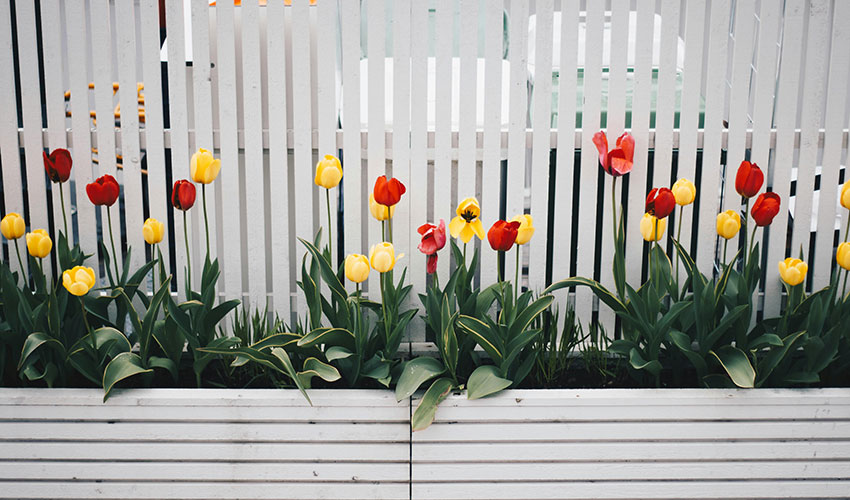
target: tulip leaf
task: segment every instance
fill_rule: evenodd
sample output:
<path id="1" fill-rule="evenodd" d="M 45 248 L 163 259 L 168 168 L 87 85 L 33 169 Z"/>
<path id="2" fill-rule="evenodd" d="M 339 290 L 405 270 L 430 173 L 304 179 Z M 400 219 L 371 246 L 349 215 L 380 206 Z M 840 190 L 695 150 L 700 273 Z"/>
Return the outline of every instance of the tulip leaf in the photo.
<path id="1" fill-rule="evenodd" d="M 793 352 L 792 348 L 796 349 L 796 343 L 808 333 L 804 330 L 787 336 L 782 339 L 783 346 L 770 350 L 759 365 L 759 385 L 765 382 L 779 364 L 789 352 Z"/>
<path id="2" fill-rule="evenodd" d="M 730 345 L 725 345 L 715 350 L 709 351 L 719 362 L 731 379 L 738 387 L 745 388 L 753 388 L 756 374 L 746 354 L 739 349 Z"/>
<path id="3" fill-rule="evenodd" d="M 478 399 L 498 392 L 510 386 L 513 382 L 500 376 L 501 374 L 496 366 L 490 365 L 482 365 L 475 369 L 469 377 L 467 385 L 467 395 L 469 400 Z"/>
<path id="4" fill-rule="evenodd" d="M 310 347 L 325 344 L 330 346 L 335 345 L 340 345 L 350 350 L 354 350 L 354 335 L 347 330 L 340 328 L 332 328 L 322 327 L 314 330 L 307 334 L 298 341 L 298 347 Z"/>
<path id="5" fill-rule="evenodd" d="M 295 333 L 281 332 L 283 333 L 278 333 L 268 336 L 249 346 L 254 349 L 261 350 L 276 347 L 280 347 L 285 348 L 298 343 L 298 341 L 303 337 Z"/>
<path id="6" fill-rule="evenodd" d="M 552 284 L 541 293 L 545 295 L 557 290 L 569 287 L 582 286 L 588 286 L 596 296 L 607 305 L 616 312 L 621 312 L 626 313 L 627 311 L 625 304 L 601 284 L 591 279 L 580 277 L 572 277 Z"/>
<path id="7" fill-rule="evenodd" d="M 439 360 L 425 356 L 408 360 L 403 366 L 395 390 L 396 399 L 400 401 L 412 395 L 422 384 L 435 377 L 445 372 L 445 369 Z"/>
<path id="8" fill-rule="evenodd" d="M 452 380 L 448 378 L 440 378 L 435 380 L 425 393 L 422 399 L 411 417 L 411 427 L 413 431 L 425 430 L 434 420 L 438 404 L 447 397 L 453 386 Z"/>
<path id="9" fill-rule="evenodd" d="M 550 305 L 554 299 L 553 295 L 544 295 L 518 313 L 515 319 L 510 326 L 510 338 L 517 337 L 526 330 L 531 323 L 536 317 L 544 312 Z"/>
<path id="10" fill-rule="evenodd" d="M 503 358 L 503 354 L 501 350 L 501 342 L 497 334 L 494 334 L 490 325 L 476 318 L 462 315 L 458 319 L 458 324 L 466 331 L 471 334 L 474 339 L 497 364 L 501 362 Z"/>
<path id="11" fill-rule="evenodd" d="M 632 348 L 629 353 L 629 360 L 632 367 L 637 370 L 645 370 L 654 375 L 658 375 L 663 367 L 658 360 L 653 360 L 649 361 L 645 360 L 637 348 Z"/>
<path id="12" fill-rule="evenodd" d="M 65 350 L 63 344 L 59 341 L 42 332 L 37 332 L 29 335 L 26 339 L 23 346 L 18 367 L 18 371 L 23 367 L 29 357 L 42 346 L 50 347 L 55 350 L 61 357 L 65 357 Z"/>
<path id="13" fill-rule="evenodd" d="M 310 382 L 313 377 L 316 376 L 327 382 L 334 382 L 340 379 L 341 376 L 337 369 L 331 365 L 322 362 L 313 356 L 305 360 L 303 366 L 304 370 L 296 374 L 305 386 L 310 386 Z"/>
<path id="14" fill-rule="evenodd" d="M 144 373 L 150 373 L 154 370 L 144 368 L 141 358 L 136 353 L 124 352 L 112 359 L 105 369 L 103 374 L 104 402 L 107 400 L 116 383 L 136 375 Z"/>
<path id="15" fill-rule="evenodd" d="M 326 358 L 329 362 L 339 359 L 345 359 L 355 354 L 343 347 L 339 346 L 332 346 L 326 350 L 325 354 Z"/>

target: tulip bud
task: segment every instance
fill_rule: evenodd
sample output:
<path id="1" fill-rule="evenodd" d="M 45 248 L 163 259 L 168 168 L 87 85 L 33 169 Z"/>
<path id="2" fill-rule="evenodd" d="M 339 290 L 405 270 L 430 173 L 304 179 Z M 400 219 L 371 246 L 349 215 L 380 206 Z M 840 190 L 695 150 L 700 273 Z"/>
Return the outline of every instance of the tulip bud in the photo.
<path id="1" fill-rule="evenodd" d="M 493 250 L 500 251 L 509 251 L 517 239 L 520 223 L 515 221 L 509 222 L 500 219 L 493 224 L 487 234 L 488 240 Z"/>
<path id="2" fill-rule="evenodd" d="M 847 209 L 850 209 L 850 180 L 846 181 L 842 187 L 840 201 L 842 206 Z"/>
<path id="3" fill-rule="evenodd" d="M 171 200 L 174 207 L 180 210 L 187 211 L 193 206 L 196 196 L 196 189 L 194 185 L 186 179 L 175 181 L 173 186 Z"/>
<path id="4" fill-rule="evenodd" d="M 0 231 L 5 238 L 11 240 L 17 239 L 24 235 L 26 231 L 26 225 L 24 219 L 17 213 L 8 213 L 0 222 Z"/>
<path id="5" fill-rule="evenodd" d="M 332 155 L 325 155 L 324 158 L 317 162 L 316 169 L 315 184 L 322 187 L 329 189 L 336 187 L 340 182 L 343 176 L 343 170 L 339 159 Z"/>
<path id="6" fill-rule="evenodd" d="M 393 269 L 397 261 L 402 258 L 404 254 L 400 254 L 396 256 L 392 243 L 387 242 L 383 242 L 374 246 L 370 250 L 369 258 L 372 268 L 381 273 L 387 272 Z"/>
<path id="7" fill-rule="evenodd" d="M 360 283 L 366 280 L 370 272 L 370 266 L 369 261 L 365 255 L 359 254 L 350 254 L 345 258 L 344 269 L 346 278 L 355 283 Z"/>
<path id="8" fill-rule="evenodd" d="M 382 175 L 377 178 L 374 186 L 373 193 L 376 202 L 389 207 L 393 206 L 399 202 L 402 196 L 406 191 L 404 184 L 394 178 L 387 180 L 386 176 Z"/>
<path id="9" fill-rule="evenodd" d="M 693 203 L 696 193 L 695 185 L 689 180 L 685 178 L 681 178 L 672 186 L 671 190 L 673 193 L 677 204 L 681 206 L 685 206 Z"/>
<path id="10" fill-rule="evenodd" d="M 737 193 L 744 197 L 750 198 L 756 195 L 762 187 L 764 180 L 764 176 L 762 171 L 757 164 L 747 161 L 743 161 L 740 165 L 737 172 L 735 185 Z"/>
<path id="11" fill-rule="evenodd" d="M 30 255 L 36 258 L 43 258 L 50 254 L 52 247 L 52 241 L 46 230 L 42 229 L 38 229 L 26 234 L 26 238 L 27 248 Z"/>
<path id="12" fill-rule="evenodd" d="M 659 241 L 663 235 L 666 228 L 667 219 L 659 219 L 647 213 L 645 213 L 640 222 L 640 233 L 645 241 L 650 242 Z"/>
<path id="13" fill-rule="evenodd" d="M 728 240 L 737 235 L 741 227 L 741 222 L 740 215 L 736 212 L 732 210 L 728 210 L 719 214 L 718 215 L 716 221 L 716 227 L 718 235 Z"/>
<path id="14" fill-rule="evenodd" d="M 120 192 L 120 186 L 117 181 L 112 175 L 107 174 L 100 177 L 91 183 L 87 184 L 86 188 L 86 192 L 90 200 L 94 205 L 101 206 L 112 206 L 118 199 Z"/>
<path id="15" fill-rule="evenodd" d="M 788 258 L 778 263 L 780 278 L 786 283 L 791 286 L 796 286 L 804 281 L 808 268 L 807 264 L 800 259 L 792 258 Z"/>
<path id="16" fill-rule="evenodd" d="M 208 184 L 214 181 L 217 177 L 221 167 L 221 163 L 220 159 L 215 159 L 213 155 L 210 151 L 200 148 L 197 152 L 192 155 L 190 163 L 190 174 L 193 181 L 202 184 Z"/>
<path id="17" fill-rule="evenodd" d="M 148 244 L 153 245 L 161 242 L 164 235 L 164 224 L 161 222 L 153 218 L 149 218 L 144 222 L 143 229 L 143 235 L 145 240 Z"/>
<path id="18" fill-rule="evenodd" d="M 759 195 L 752 207 L 751 212 L 753 218 L 758 226 L 768 226 L 779 212 L 780 208 L 780 198 L 778 194 L 771 192 L 767 192 Z"/>
<path id="19" fill-rule="evenodd" d="M 836 254 L 836 260 L 839 266 L 846 270 L 850 271 L 850 242 L 843 242 L 838 246 Z"/>
<path id="20" fill-rule="evenodd" d="M 75 266 L 74 268 L 64 271 L 62 276 L 63 286 L 72 294 L 76 296 L 83 296 L 87 294 L 90 289 L 94 286 L 96 280 L 94 272 L 92 268 L 83 266 Z"/>
<path id="21" fill-rule="evenodd" d="M 373 194 L 369 194 L 369 207 L 371 215 L 378 221 L 384 221 L 390 219 L 394 214 L 395 209 L 395 205 L 388 207 L 376 202 Z"/>
<path id="22" fill-rule="evenodd" d="M 43 161 L 45 170 L 53 183 L 58 183 L 66 182 L 69 178 L 73 163 L 70 152 L 66 149 L 62 148 L 55 149 L 48 157 L 47 152 L 43 152 Z"/>
<path id="23" fill-rule="evenodd" d="M 520 222 L 520 225 L 518 229 L 516 240 L 516 245 L 522 245 L 529 242 L 535 231 L 533 224 L 533 217 L 529 214 L 521 214 L 514 217 L 511 221 Z"/>
<path id="24" fill-rule="evenodd" d="M 645 211 L 650 214 L 662 220 L 672 213 L 676 205 L 676 199 L 672 192 L 669 188 L 661 187 L 663 188 L 653 188 L 648 195 L 646 199 Z"/>

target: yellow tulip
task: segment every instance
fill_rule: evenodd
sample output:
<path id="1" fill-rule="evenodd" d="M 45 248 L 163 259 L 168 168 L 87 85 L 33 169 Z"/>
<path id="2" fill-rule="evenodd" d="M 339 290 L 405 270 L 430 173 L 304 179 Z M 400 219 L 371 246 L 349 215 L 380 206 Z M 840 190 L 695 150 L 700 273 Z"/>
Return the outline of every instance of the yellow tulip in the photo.
<path id="1" fill-rule="evenodd" d="M 149 218 L 144 222 L 143 229 L 143 235 L 145 240 L 148 244 L 153 245 L 161 242 L 164 235 L 164 224 L 161 222 L 153 218 Z"/>
<path id="2" fill-rule="evenodd" d="M 718 235 L 728 240 L 736 236 L 741 228 L 741 222 L 740 215 L 736 212 L 732 210 L 728 210 L 719 214 L 718 215 L 716 221 L 716 227 Z"/>
<path id="3" fill-rule="evenodd" d="M 469 197 L 460 202 L 456 210 L 457 216 L 452 219 L 449 225 L 450 234 L 455 238 L 459 237 L 464 243 L 468 243 L 474 235 L 483 240 L 485 233 L 482 222 L 479 218 L 480 214 L 480 205 L 478 201 L 475 197 Z"/>
<path id="4" fill-rule="evenodd" d="M 685 178 L 681 178 L 674 183 L 671 189 L 674 195 L 677 204 L 681 206 L 685 206 L 693 203 L 696 193 L 696 188 L 692 181 Z"/>
<path id="5" fill-rule="evenodd" d="M 52 247 L 52 241 L 46 230 L 42 229 L 38 229 L 26 234 L 26 238 L 27 248 L 30 255 L 37 258 L 43 258 L 50 254 Z"/>
<path id="6" fill-rule="evenodd" d="M 18 239 L 26 233 L 26 227 L 24 219 L 17 213 L 8 213 L 0 222 L 0 231 L 4 237 L 10 240 Z"/>
<path id="7" fill-rule="evenodd" d="M 839 265 L 844 269 L 850 271 L 850 242 L 843 242 L 838 246 L 836 254 L 836 260 Z"/>
<path id="8" fill-rule="evenodd" d="M 397 261 L 401 259 L 405 254 L 400 254 L 396 256 L 392 243 L 387 242 L 383 242 L 372 247 L 371 246 L 369 258 L 372 268 L 381 273 L 387 272 L 393 269 Z"/>
<path id="9" fill-rule="evenodd" d="M 344 267 L 346 278 L 355 283 L 360 283 L 366 280 L 370 272 L 370 263 L 366 256 L 361 254 L 351 254 L 346 257 Z"/>
<path id="10" fill-rule="evenodd" d="M 384 221 L 390 219 L 394 214 L 395 209 L 395 205 L 388 207 L 376 202 L 373 194 L 369 194 L 369 207 L 371 215 L 378 221 Z"/>
<path id="11" fill-rule="evenodd" d="M 841 204 L 844 208 L 850 209 L 850 180 L 846 181 L 842 187 L 840 200 Z"/>
<path id="12" fill-rule="evenodd" d="M 520 214 L 511 219 L 511 222 L 520 222 L 520 225 L 515 242 L 518 245 L 526 244 L 532 237 L 535 231 L 533 224 L 533 217 L 529 214 Z"/>
<path id="13" fill-rule="evenodd" d="M 336 187 L 340 182 L 343 176 L 343 172 L 339 158 L 332 155 L 325 155 L 323 159 L 319 160 L 316 166 L 315 184 L 322 187 L 329 189 Z"/>
<path id="14" fill-rule="evenodd" d="M 645 241 L 652 242 L 660 240 L 663 235 L 666 228 L 666 218 L 658 219 L 648 213 L 645 213 L 640 222 L 640 232 Z"/>
<path id="15" fill-rule="evenodd" d="M 217 177 L 221 167 L 221 163 L 220 159 L 215 159 L 213 155 L 210 151 L 200 148 L 196 153 L 192 155 L 190 165 L 190 172 L 192 181 L 203 184 L 208 184 L 214 181 Z"/>
<path id="16" fill-rule="evenodd" d="M 90 289 L 95 285 L 95 275 L 92 268 L 83 266 L 75 266 L 74 268 L 64 271 L 62 276 L 63 286 L 72 294 L 76 296 L 82 296 L 87 294 Z"/>
<path id="17" fill-rule="evenodd" d="M 800 259 L 792 258 L 788 258 L 783 261 L 780 261 L 778 265 L 781 279 L 790 286 L 796 286 L 804 281 L 808 268 L 807 264 Z"/>

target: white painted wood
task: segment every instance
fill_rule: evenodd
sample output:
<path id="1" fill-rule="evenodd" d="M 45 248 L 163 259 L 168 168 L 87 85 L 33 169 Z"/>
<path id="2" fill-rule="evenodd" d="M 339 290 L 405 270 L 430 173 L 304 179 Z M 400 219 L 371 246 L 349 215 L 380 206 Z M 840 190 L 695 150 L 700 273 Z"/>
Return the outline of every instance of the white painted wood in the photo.
<path id="1" fill-rule="evenodd" d="M 529 1 L 519 0 L 510 2 L 509 60 L 510 64 L 508 147 L 506 184 L 505 217 L 509 219 L 515 215 L 523 212 L 526 181 L 526 163 L 528 146 L 524 138 L 528 123 L 528 55 L 527 44 Z M 504 269 L 505 277 L 515 276 L 515 260 L 509 252 L 505 257 Z M 494 214 L 486 214 L 485 231 L 499 218 Z M 482 251 L 490 251 L 485 242 L 482 246 Z"/>
<path id="2" fill-rule="evenodd" d="M 313 92 L 317 97 L 318 159 L 322 159 L 325 155 L 338 155 L 336 144 L 337 112 L 337 86 L 336 81 L 338 7 L 337 2 L 319 2 L 314 9 L 317 16 L 317 26 L 331 27 L 327 33 L 318 34 L 315 38 L 317 55 L 317 78 Z M 337 249 L 339 238 L 337 227 L 340 188 L 330 189 L 330 228 L 328 228 L 328 209 L 325 189 L 318 188 L 319 219 L 317 224 L 323 227 L 323 240 L 327 242 L 329 237 L 334 239 L 330 243 L 335 265 L 340 259 Z M 285 49 L 282 45 L 279 50 L 283 53 Z M 269 92 L 273 92 L 270 83 Z M 274 27 L 276 23 L 268 23 Z"/>
<path id="3" fill-rule="evenodd" d="M 343 178 L 344 200 L 344 225 L 346 229 L 344 238 L 345 254 L 368 254 L 368 241 L 363 239 L 364 230 L 363 221 L 370 217 L 368 209 L 368 197 L 363 198 L 363 175 L 361 161 L 361 146 L 359 96 L 360 68 L 360 7 L 358 2 L 340 2 L 340 9 L 342 52 L 342 85 L 344 104 L 344 114 L 347 118 L 343 126 L 343 166 L 345 173 Z"/>
<path id="4" fill-rule="evenodd" d="M 367 28 L 368 84 L 368 116 L 372 117 L 367 126 L 367 193 L 371 193 L 376 179 L 387 172 L 384 155 L 386 123 L 380 118 L 385 116 L 385 57 L 386 31 L 385 14 L 386 4 L 384 0 L 367 0 Z M 390 241 L 389 229 L 384 233 L 382 229 L 387 223 L 368 218 L 368 242 L 370 247 L 384 241 Z M 380 292 L 380 273 L 370 273 L 368 282 L 369 296 L 372 300 L 379 300 Z"/>
<path id="5" fill-rule="evenodd" d="M 477 99 L 477 67 L 479 12 L 479 0 L 461 0 L 459 23 L 463 28 L 459 30 L 460 61 L 459 90 L 459 102 L 455 105 L 459 110 L 457 168 L 457 192 L 454 197 L 463 196 L 460 191 L 480 196 L 476 188 L 477 184 L 476 137 Z M 495 11 L 499 11 L 498 6 L 488 6 Z M 480 15 L 486 15 L 486 11 L 482 11 Z M 458 202 L 464 198 L 457 198 Z"/>
<path id="6" fill-rule="evenodd" d="M 448 187 L 449 182 L 453 182 L 452 147 L 452 108 L 458 104 L 452 102 L 452 88 L 453 56 L 452 52 L 454 33 L 454 0 L 437 0 L 436 7 L 435 33 L 439 33 L 435 40 L 434 81 L 434 88 L 428 90 L 435 95 L 434 164 L 433 170 L 434 186 L 433 212 L 435 220 L 446 216 L 449 221 L 455 214 L 455 208 L 452 204 L 451 191 Z M 441 283 L 446 283 L 449 278 L 449 266 L 450 258 L 438 259 L 437 274 Z M 475 195 L 473 186 L 458 186 L 458 201 Z M 493 217 L 493 214 L 482 214 L 481 219 Z M 475 247 L 475 237 L 469 242 Z M 464 246 L 459 238 L 458 245 Z"/>
<path id="7" fill-rule="evenodd" d="M 15 89 L 15 73 L 14 56 L 12 42 L 12 27 L 11 4 L 7 2 L 0 2 L 0 85 L 5 91 L 0 93 L 0 103 L 3 109 L 11 110 L 16 108 L 17 93 Z M 0 158 L 4 182 L 11 186 L 23 186 L 20 170 L 20 148 L 17 131 L 17 113 L 0 113 Z M 4 216 L 12 211 L 24 215 L 23 189 L 3 189 L 5 211 Z M 8 264 L 13 272 L 26 273 L 26 266 L 22 271 L 14 254 L 14 244 L 3 239 L 8 246 Z"/>
<path id="8" fill-rule="evenodd" d="M 552 88 L 552 53 L 554 33 L 553 20 L 554 0 L 543 0 L 536 3 L 536 47 L 534 64 L 535 70 L 542 76 L 536 79 L 532 95 L 533 101 L 533 139 L 530 187 L 533 194 L 530 203 L 530 211 L 534 220 L 535 236 L 525 245 L 528 262 L 528 289 L 538 292 L 546 287 L 547 245 L 547 234 L 549 222 L 549 190 L 550 182 L 549 171 L 550 157 L 549 136 L 546 132 L 551 128 Z M 506 217 L 511 218 L 517 214 L 509 211 Z M 515 283 L 515 287 L 520 287 L 520 283 Z"/>
<path id="9" fill-rule="evenodd" d="M 671 183 L 673 138 L 674 130 L 674 113 L 680 107 L 675 98 L 675 90 L 678 73 L 676 65 L 677 59 L 679 25 L 681 2 L 663 2 L 661 6 L 661 35 L 660 60 L 658 70 L 658 79 L 656 103 L 656 130 L 653 169 L 653 175 L 651 187 L 669 187 Z M 667 238 L 671 236 L 672 228 L 667 228 Z M 646 193 L 635 192 L 644 197 Z M 694 6 L 689 2 L 689 7 Z"/>

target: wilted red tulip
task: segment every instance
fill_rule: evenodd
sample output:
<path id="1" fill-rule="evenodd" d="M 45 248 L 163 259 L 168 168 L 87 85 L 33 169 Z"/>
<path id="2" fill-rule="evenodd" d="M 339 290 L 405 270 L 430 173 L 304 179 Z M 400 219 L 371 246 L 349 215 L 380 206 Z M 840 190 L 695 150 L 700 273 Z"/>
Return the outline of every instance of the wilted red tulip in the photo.
<path id="1" fill-rule="evenodd" d="M 422 236 L 418 249 L 423 253 L 427 255 L 427 261 L 426 272 L 429 274 L 436 272 L 437 261 L 438 257 L 436 253 L 446 245 L 445 221 L 441 218 L 438 226 L 430 223 L 426 223 L 419 227 L 418 231 Z"/>
<path id="2" fill-rule="evenodd" d="M 600 131 L 593 135 L 593 141 L 597 148 L 599 153 L 599 161 L 604 171 L 610 175 L 617 177 L 627 174 L 632 170 L 635 144 L 634 138 L 628 133 L 624 133 L 617 139 L 615 148 L 609 151 L 607 137 L 604 132 Z"/>
<path id="3" fill-rule="evenodd" d="M 70 153 L 67 149 L 61 148 L 57 148 L 49 155 L 43 151 L 43 159 L 45 170 L 52 182 L 62 183 L 69 179 L 73 161 Z"/>
<path id="4" fill-rule="evenodd" d="M 766 226 L 772 223 L 775 216 L 779 213 L 781 202 L 780 196 L 773 192 L 767 192 L 759 195 L 752 207 L 751 212 L 753 218 L 758 226 Z"/>
<path id="5" fill-rule="evenodd" d="M 516 240 L 520 223 L 516 221 L 508 222 L 504 220 L 497 220 L 487 233 L 489 243 L 494 250 L 499 251 L 508 251 L 513 245 Z"/>
<path id="6" fill-rule="evenodd" d="M 175 181 L 173 187 L 171 200 L 174 207 L 180 210 L 186 211 L 191 208 L 194 204 L 196 196 L 196 189 L 194 185 L 186 179 Z"/>
<path id="7" fill-rule="evenodd" d="M 394 178 L 387 180 L 386 176 L 382 175 L 377 178 L 374 186 L 373 195 L 376 202 L 384 206 L 390 207 L 398 203 L 402 195 L 406 192 L 406 188 L 401 182 Z"/>
<path id="8" fill-rule="evenodd" d="M 669 188 L 664 187 L 660 188 L 653 188 L 649 193 L 646 199 L 645 211 L 658 219 L 663 219 L 672 213 L 675 208 L 676 204 L 675 196 Z"/>
<path id="9" fill-rule="evenodd" d="M 736 190 L 742 197 L 750 198 L 756 195 L 762 187 L 764 180 L 764 174 L 757 164 L 747 161 L 743 161 L 740 165 L 737 172 L 735 184 Z"/>
<path id="10" fill-rule="evenodd" d="M 113 176 L 107 174 L 102 176 L 86 186 L 86 192 L 90 200 L 94 205 L 103 206 L 112 206 L 118 199 L 120 192 L 120 187 L 117 181 Z"/>

